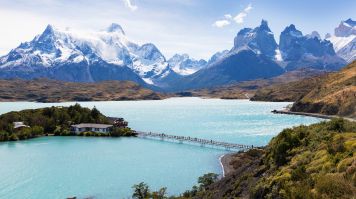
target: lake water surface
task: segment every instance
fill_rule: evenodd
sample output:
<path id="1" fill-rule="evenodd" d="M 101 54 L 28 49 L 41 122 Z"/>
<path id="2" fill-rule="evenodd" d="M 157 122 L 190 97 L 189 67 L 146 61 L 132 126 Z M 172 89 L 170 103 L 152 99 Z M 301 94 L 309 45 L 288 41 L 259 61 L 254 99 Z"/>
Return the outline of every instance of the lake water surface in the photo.
<path id="1" fill-rule="evenodd" d="M 222 173 L 218 158 L 227 151 L 185 144 L 172 143 L 155 140 L 135 138 L 92 138 L 70 137 L 44 137 L 20 142 L 14 142 L 0 143 L 0 198 L 18 199 L 31 198 L 39 199 L 56 198 L 65 198 L 69 196 L 103 198 L 129 198 L 132 191 L 131 186 L 142 181 L 147 182 L 154 190 L 166 185 L 170 194 L 178 194 L 189 188 L 196 183 L 197 177 L 209 172 Z M 253 102 L 245 100 L 231 100 L 188 98 L 172 98 L 167 100 L 155 101 L 90 102 L 79 102 L 83 106 L 91 108 L 95 106 L 105 115 L 117 117 L 123 117 L 129 122 L 129 126 L 136 130 L 157 132 L 169 134 L 189 136 L 257 146 L 266 145 L 272 137 L 285 128 L 303 124 L 317 123 L 320 119 L 302 116 L 284 115 L 275 115 L 270 112 L 275 109 L 281 109 L 291 103 Z M 0 102 L 0 114 L 10 111 L 51 106 L 67 106 L 75 103 L 51 103 L 47 104 L 27 102 Z"/>

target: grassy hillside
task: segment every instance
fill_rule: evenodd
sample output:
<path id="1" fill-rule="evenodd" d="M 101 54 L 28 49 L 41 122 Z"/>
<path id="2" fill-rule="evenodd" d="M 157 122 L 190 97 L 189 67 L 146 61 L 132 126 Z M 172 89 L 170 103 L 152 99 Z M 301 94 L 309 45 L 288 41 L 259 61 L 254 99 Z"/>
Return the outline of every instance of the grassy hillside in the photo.
<path id="1" fill-rule="evenodd" d="M 66 82 L 44 79 L 28 80 L 13 79 L 15 80 L 0 80 L 0 101 L 28 101 L 51 102 L 76 101 L 107 101 L 111 100 L 115 101 L 122 100 L 146 100 L 150 99 L 152 100 L 163 99 L 165 96 L 144 88 L 133 82 L 125 81 L 108 81 L 96 83 L 82 83 Z"/>
<path id="2" fill-rule="evenodd" d="M 260 89 L 256 91 L 254 96 L 250 99 L 253 101 L 272 101 L 276 102 L 285 101 L 296 101 L 300 99 L 308 93 L 314 88 L 320 84 L 320 77 L 314 77 L 288 83 L 278 84 L 265 87 Z"/>
<path id="3" fill-rule="evenodd" d="M 178 95 L 187 96 L 193 96 L 206 97 L 228 99 L 246 99 L 251 97 L 253 100 L 266 101 L 296 101 L 290 99 L 295 99 L 299 97 L 300 93 L 304 93 L 311 90 L 312 86 L 309 81 L 306 85 L 296 87 L 294 82 L 307 78 L 318 76 L 326 73 L 323 71 L 311 69 L 303 68 L 298 70 L 289 72 L 279 76 L 273 78 L 267 79 L 261 79 L 249 81 L 240 82 L 229 85 L 206 89 L 193 90 L 181 93 L 178 93 Z M 289 91 L 291 87 L 295 88 L 295 94 L 289 95 L 285 95 L 285 89 Z M 283 84 L 289 85 L 284 88 L 276 91 L 275 92 L 275 88 L 279 88 Z M 251 96 L 257 95 L 257 97 L 253 97 Z M 269 97 L 274 95 L 276 97 Z M 262 98 L 258 96 L 263 96 Z"/>
<path id="4" fill-rule="evenodd" d="M 320 114 L 335 115 L 346 116 L 356 118 L 356 61 L 355 61 L 343 69 L 339 72 L 326 75 L 321 80 L 311 91 L 304 95 L 301 99 L 297 100 L 291 109 L 291 111 L 301 112 L 322 113 Z"/>
<path id="5" fill-rule="evenodd" d="M 347 199 L 356 197 L 356 123 L 347 121 L 340 119 L 335 119 L 328 122 L 323 122 L 309 126 L 301 126 L 290 129 L 285 129 L 277 136 L 263 149 L 254 149 L 247 152 L 243 152 L 232 155 L 230 162 L 230 166 L 234 169 L 226 177 L 199 191 L 194 190 L 187 192 L 179 198 L 251 198 L 343 198 Z"/>

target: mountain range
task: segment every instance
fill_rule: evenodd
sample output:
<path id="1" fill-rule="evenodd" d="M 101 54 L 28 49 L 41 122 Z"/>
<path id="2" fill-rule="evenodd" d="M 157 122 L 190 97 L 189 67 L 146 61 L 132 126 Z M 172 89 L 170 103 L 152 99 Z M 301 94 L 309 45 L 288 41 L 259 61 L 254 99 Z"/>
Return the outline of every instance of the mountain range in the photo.
<path id="1" fill-rule="evenodd" d="M 334 35 L 327 34 L 326 39 L 332 42 L 336 53 L 345 60 L 349 63 L 356 59 L 356 21 L 351 20 L 353 19 L 347 19 L 349 20 L 342 21 L 339 26 L 335 28 Z"/>
<path id="2" fill-rule="evenodd" d="M 22 43 L 16 48 L 10 51 L 7 55 L 0 57 L 0 79 L 19 78 L 25 79 L 44 78 L 76 82 L 97 82 L 107 80 L 127 80 L 135 82 L 143 86 L 166 91 L 174 91 L 217 86 L 240 81 L 274 77 L 283 73 L 306 67 L 321 70 L 337 70 L 355 59 L 355 21 L 349 19 L 342 22 L 339 27 L 335 29 L 335 34 L 322 40 L 317 32 L 305 35 L 292 24 L 283 31 L 277 44 L 273 33 L 264 19 L 257 28 L 245 28 L 239 31 L 234 40 L 234 45 L 231 49 L 216 53 L 208 61 L 195 59 L 186 54 L 177 54 L 168 60 L 153 43 L 148 43 L 141 45 L 129 40 L 121 26 L 114 23 L 104 30 L 89 32 L 76 31 L 69 29 L 61 30 L 51 25 L 47 26 L 43 33 L 37 36 L 31 41 Z"/>

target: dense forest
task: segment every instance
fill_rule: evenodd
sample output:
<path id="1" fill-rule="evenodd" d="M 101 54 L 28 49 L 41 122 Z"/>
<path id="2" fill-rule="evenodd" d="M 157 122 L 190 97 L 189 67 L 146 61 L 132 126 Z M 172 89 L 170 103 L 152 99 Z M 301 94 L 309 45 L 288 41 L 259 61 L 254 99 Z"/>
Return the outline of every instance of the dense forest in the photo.
<path id="1" fill-rule="evenodd" d="M 0 141 L 12 141 L 23 140 L 51 134 L 60 136 L 74 135 L 70 133 L 70 127 L 72 124 L 85 123 L 95 123 L 110 124 L 111 122 L 108 118 L 99 112 L 95 107 L 92 109 L 82 107 L 78 104 L 67 107 L 52 107 L 11 112 L 0 115 Z M 91 132 L 86 132 L 79 134 L 82 136 L 111 136 L 115 137 L 122 136 L 130 136 L 134 135 L 131 129 L 127 128 L 114 128 L 112 132 L 107 135 Z M 29 127 L 25 128 L 15 129 L 13 122 L 22 122 Z"/>
<path id="2" fill-rule="evenodd" d="M 300 126 L 284 130 L 271 140 L 271 142 L 263 149 L 252 149 L 246 152 L 242 152 L 233 154 L 230 163 L 234 170 L 225 177 L 219 180 L 215 174 L 208 174 L 199 178 L 198 185 L 176 197 L 172 196 L 168 197 L 166 193 L 166 189 L 161 189 L 157 192 L 150 192 L 148 185 L 142 183 L 134 186 L 133 198 L 144 198 L 139 193 L 143 190 L 148 190 L 144 196 L 148 196 L 147 198 L 177 198 L 181 199 L 194 198 L 201 199 L 224 198 L 228 199 L 233 198 L 269 198 L 274 199 L 293 198 L 297 199 L 320 198 L 338 198 L 345 199 L 354 198 L 356 194 L 356 123 L 347 121 L 342 119 L 333 119 L 333 120 L 308 126 Z"/>

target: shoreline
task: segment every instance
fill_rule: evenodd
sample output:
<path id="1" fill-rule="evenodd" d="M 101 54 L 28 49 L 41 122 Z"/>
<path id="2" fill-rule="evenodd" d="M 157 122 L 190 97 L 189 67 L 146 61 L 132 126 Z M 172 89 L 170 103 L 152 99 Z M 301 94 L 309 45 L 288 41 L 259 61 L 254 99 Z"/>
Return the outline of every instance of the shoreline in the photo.
<path id="1" fill-rule="evenodd" d="M 352 122 L 356 122 L 356 119 L 345 117 L 333 115 L 327 115 L 315 113 L 299 112 L 295 112 L 287 110 L 273 110 L 272 113 L 277 114 L 297 115 L 304 116 L 314 117 L 323 119 L 327 119 L 342 118 Z"/>
<path id="2" fill-rule="evenodd" d="M 222 178 L 226 177 L 229 173 L 230 174 L 233 169 L 231 165 L 229 164 L 231 160 L 232 156 L 235 153 L 226 153 L 228 154 L 221 155 L 219 158 L 219 163 L 222 169 Z"/>
<path id="3" fill-rule="evenodd" d="M 207 99 L 211 99 L 230 100 L 246 100 L 250 101 L 249 99 L 245 98 L 221 98 L 205 96 L 170 96 L 166 97 L 163 97 L 160 99 L 149 98 L 145 99 L 139 99 L 141 98 L 135 99 L 130 99 L 132 98 L 115 100 L 113 99 L 107 99 L 103 100 L 99 99 L 100 100 L 95 99 L 91 100 L 76 100 L 78 101 L 70 100 L 54 100 L 42 101 L 27 99 L 8 99 L 0 98 L 0 103 L 2 102 L 6 103 L 11 102 L 25 102 L 42 103 L 46 104 L 55 103 L 72 103 L 91 102 L 124 102 L 126 101 L 130 102 L 141 101 L 161 101 L 170 99 L 185 98 L 192 98 Z"/>

